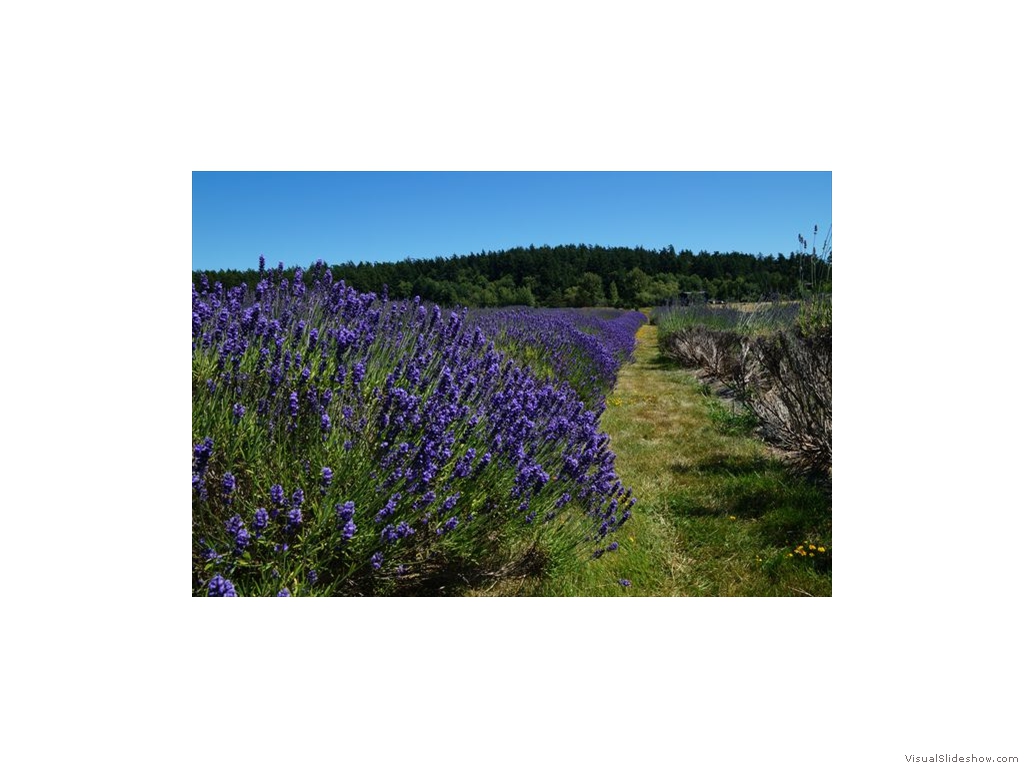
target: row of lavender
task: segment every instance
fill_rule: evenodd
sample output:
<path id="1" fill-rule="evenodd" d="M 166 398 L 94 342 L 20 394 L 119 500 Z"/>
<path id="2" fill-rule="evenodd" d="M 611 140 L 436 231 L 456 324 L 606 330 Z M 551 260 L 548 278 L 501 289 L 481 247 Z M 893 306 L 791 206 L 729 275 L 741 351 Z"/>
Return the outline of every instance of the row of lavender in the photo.
<path id="1" fill-rule="evenodd" d="M 598 419 L 618 365 L 631 354 L 633 334 L 645 318 L 637 312 L 606 318 L 583 314 L 505 310 L 467 316 L 467 312 L 353 291 L 318 263 L 311 287 L 300 272 L 265 271 L 261 260 L 261 280 L 255 290 L 193 286 L 193 594 L 235 595 L 368 594 L 410 589 L 449 562 L 491 564 L 511 532 L 527 532 L 548 544 L 596 555 L 616 548 L 613 533 L 629 518 L 633 497 L 617 478 L 607 436 L 599 433 Z"/>
<path id="2" fill-rule="evenodd" d="M 605 395 L 614 385 L 619 367 L 632 356 L 637 329 L 647 321 L 642 313 L 603 309 L 580 310 L 514 308 L 493 310 L 476 310 L 469 319 L 502 348 L 506 348 L 522 362 L 528 362 L 536 373 L 568 383 L 589 404 L 602 410 Z"/>

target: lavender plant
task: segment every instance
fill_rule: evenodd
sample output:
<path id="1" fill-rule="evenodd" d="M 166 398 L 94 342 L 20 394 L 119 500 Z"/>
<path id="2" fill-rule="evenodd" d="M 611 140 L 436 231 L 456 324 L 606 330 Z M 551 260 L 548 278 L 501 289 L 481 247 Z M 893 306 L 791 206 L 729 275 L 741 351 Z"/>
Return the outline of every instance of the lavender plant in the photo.
<path id="1" fill-rule="evenodd" d="M 570 384 L 579 395 L 591 405 L 601 408 L 604 394 L 613 386 L 619 366 L 632 358 L 637 329 L 648 321 L 640 311 L 505 308 L 496 310 L 476 310 L 471 318 L 498 346 L 530 364 L 538 373 Z"/>
<path id="2" fill-rule="evenodd" d="M 202 284 L 193 287 L 193 590 L 196 595 L 342 595 L 413 591 L 426 577 L 453 563 L 492 566 L 510 537 L 528 537 L 552 553 L 588 555 L 631 517 L 632 493 L 617 478 L 607 436 L 598 431 L 598 420 L 618 366 L 631 355 L 633 336 L 644 316 L 630 312 L 609 318 L 577 313 L 532 313 L 515 310 L 468 316 L 466 311 L 354 292 L 318 262 L 309 287 L 301 271 L 265 270 L 261 262 L 261 278 L 254 291 Z"/>

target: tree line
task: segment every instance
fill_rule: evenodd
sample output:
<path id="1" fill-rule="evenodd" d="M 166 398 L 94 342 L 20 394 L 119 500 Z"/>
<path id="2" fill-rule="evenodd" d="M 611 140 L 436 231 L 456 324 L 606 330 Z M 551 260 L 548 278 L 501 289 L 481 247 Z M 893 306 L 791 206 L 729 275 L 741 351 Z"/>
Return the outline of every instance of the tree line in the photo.
<path id="1" fill-rule="evenodd" d="M 744 301 L 795 298 L 810 290 L 830 290 L 831 248 L 825 258 L 802 252 L 773 255 L 677 250 L 672 246 L 659 249 L 583 245 L 533 246 L 428 259 L 407 259 L 395 262 L 349 262 L 330 266 L 334 280 L 343 280 L 357 290 L 381 293 L 386 285 L 391 298 L 408 298 L 416 295 L 440 304 L 483 307 L 515 305 L 557 307 L 608 306 L 624 308 L 649 306 L 694 298 L 716 301 Z M 194 270 L 193 281 L 197 286 L 203 276 L 228 288 L 245 283 L 253 287 L 261 278 L 259 270 Z M 309 268 L 305 279 L 312 280 L 317 269 Z M 291 278 L 295 267 L 284 270 Z"/>

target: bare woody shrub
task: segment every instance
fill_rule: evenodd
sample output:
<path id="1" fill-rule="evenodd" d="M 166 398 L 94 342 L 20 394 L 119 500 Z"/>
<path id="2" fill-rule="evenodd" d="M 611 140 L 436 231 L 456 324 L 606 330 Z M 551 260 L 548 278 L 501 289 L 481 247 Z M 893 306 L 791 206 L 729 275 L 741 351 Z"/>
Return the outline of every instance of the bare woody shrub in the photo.
<path id="1" fill-rule="evenodd" d="M 724 380 L 731 375 L 737 364 L 735 358 L 739 352 L 743 339 L 741 335 L 734 332 L 709 329 L 703 326 L 698 326 L 674 333 L 668 339 L 661 352 L 686 366 L 700 368 L 710 375 Z"/>
<path id="2" fill-rule="evenodd" d="M 807 334 L 799 332 L 781 332 L 757 340 L 752 350 L 763 378 L 758 387 L 749 389 L 746 401 L 761 423 L 767 438 L 784 449 L 792 452 L 798 464 L 811 471 L 831 473 L 832 450 L 831 439 L 832 415 L 831 402 L 832 358 L 831 325 Z"/>

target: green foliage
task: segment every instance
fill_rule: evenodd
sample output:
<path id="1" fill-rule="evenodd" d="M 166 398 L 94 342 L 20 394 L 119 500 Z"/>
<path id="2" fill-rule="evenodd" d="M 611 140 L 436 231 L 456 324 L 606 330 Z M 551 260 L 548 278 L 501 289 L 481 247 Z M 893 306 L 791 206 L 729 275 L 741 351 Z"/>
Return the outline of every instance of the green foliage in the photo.
<path id="1" fill-rule="evenodd" d="M 603 284 L 600 275 L 590 272 L 586 272 L 582 277 L 579 284 L 578 297 L 581 307 L 592 307 L 605 306 L 607 302 L 604 292 Z"/>
<path id="2" fill-rule="evenodd" d="M 352 262 L 331 266 L 333 275 L 359 291 L 382 293 L 386 285 L 394 298 L 410 298 L 415 295 L 448 306 L 492 307 L 513 305 L 559 307 L 614 306 L 626 308 L 662 305 L 687 293 L 706 292 L 708 299 L 738 301 L 770 296 L 795 298 L 806 290 L 805 283 L 812 274 L 815 280 L 830 278 L 830 261 L 802 253 L 764 257 L 738 253 L 676 251 L 671 247 L 660 249 L 608 247 L 581 244 L 521 248 L 385 263 Z M 244 283 L 254 288 L 259 279 L 258 271 L 223 270 L 192 273 L 195 284 L 204 273 L 211 283 L 219 282 L 227 289 Z M 308 284 L 316 277 L 312 268 L 305 275 Z"/>
<path id="3" fill-rule="evenodd" d="M 613 279 L 609 286 L 608 294 L 610 307 L 619 307 L 621 302 L 617 285 Z"/>
<path id="4" fill-rule="evenodd" d="M 715 425 L 722 434 L 736 436 L 751 436 L 758 425 L 757 417 L 744 406 L 736 402 L 730 407 L 726 406 L 717 397 L 709 396 L 706 401 L 709 420 Z"/>
<path id="5" fill-rule="evenodd" d="M 831 293 L 816 295 L 801 303 L 799 315 L 796 319 L 796 326 L 804 336 L 812 336 L 826 331 L 830 334 L 832 323 L 832 312 Z"/>

